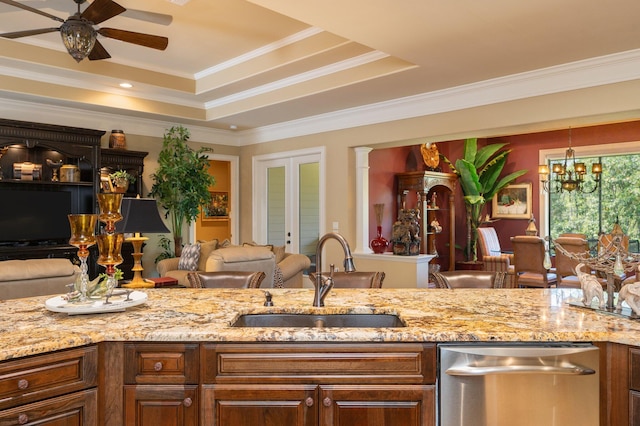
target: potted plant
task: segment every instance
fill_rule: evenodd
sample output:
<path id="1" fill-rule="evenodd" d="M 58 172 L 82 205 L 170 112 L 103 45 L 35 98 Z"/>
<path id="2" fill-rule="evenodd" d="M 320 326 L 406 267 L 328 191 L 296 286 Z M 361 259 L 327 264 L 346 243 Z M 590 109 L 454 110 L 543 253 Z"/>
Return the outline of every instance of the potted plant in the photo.
<path id="1" fill-rule="evenodd" d="M 465 249 L 465 260 L 477 262 L 477 229 L 483 222 L 483 209 L 486 203 L 490 202 L 496 193 L 527 172 L 527 170 L 519 170 L 499 179 L 507 159 L 510 150 L 501 150 L 507 143 L 489 144 L 477 150 L 477 138 L 470 138 L 465 140 L 463 158 L 456 160 L 455 165 L 450 162 L 445 156 L 441 155 L 442 159 L 447 163 L 453 173 L 457 175 L 460 181 L 465 203 L 467 230 L 467 243 Z"/>
<path id="2" fill-rule="evenodd" d="M 169 216 L 173 230 L 175 255 L 180 257 L 182 246 L 182 227 L 191 223 L 199 216 L 201 207 L 209 205 L 211 199 L 210 186 L 215 185 L 215 179 L 208 171 L 209 165 L 208 158 L 204 153 L 212 150 L 204 147 L 197 150 L 190 148 L 187 144 L 190 134 L 188 130 L 182 126 L 174 126 L 165 133 L 163 141 L 163 147 L 159 154 L 157 170 L 151 176 L 154 182 L 150 192 L 150 196 L 157 198 L 161 206 L 167 210 L 165 217 Z"/>
<path id="3" fill-rule="evenodd" d="M 128 188 L 130 183 L 134 183 L 136 180 L 135 176 L 131 175 L 131 174 L 124 170 L 119 170 L 109 174 L 109 177 L 112 182 L 114 186 L 114 192 L 120 192 L 124 193 Z"/>

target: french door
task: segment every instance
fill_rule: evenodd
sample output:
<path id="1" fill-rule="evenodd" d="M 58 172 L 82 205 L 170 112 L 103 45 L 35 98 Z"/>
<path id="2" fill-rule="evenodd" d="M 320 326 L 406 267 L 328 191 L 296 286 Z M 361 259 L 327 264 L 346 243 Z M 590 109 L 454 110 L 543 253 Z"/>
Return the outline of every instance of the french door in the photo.
<path id="1" fill-rule="evenodd" d="M 323 231 L 324 215 L 324 166 L 324 149 L 315 148 L 311 150 L 302 150 L 286 152 L 254 158 L 253 212 L 254 222 L 253 236 L 256 242 L 285 246 L 287 252 L 304 254 L 310 257 L 313 261 L 318 240 Z"/>

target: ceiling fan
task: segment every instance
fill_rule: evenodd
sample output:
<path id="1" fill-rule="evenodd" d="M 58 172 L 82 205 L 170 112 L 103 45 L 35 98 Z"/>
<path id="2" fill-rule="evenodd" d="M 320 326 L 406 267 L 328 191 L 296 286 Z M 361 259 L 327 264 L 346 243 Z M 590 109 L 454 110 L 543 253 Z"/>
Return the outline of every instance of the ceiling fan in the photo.
<path id="1" fill-rule="evenodd" d="M 65 20 L 56 16 L 13 0 L 0 0 L 0 2 L 26 10 L 49 18 L 62 23 L 61 27 L 34 29 L 0 34 L 0 37 L 12 39 L 60 31 L 63 43 L 72 57 L 78 62 L 87 57 L 91 60 L 98 60 L 110 58 L 111 56 L 97 39 L 97 35 L 160 50 L 165 50 L 168 44 L 168 38 L 159 36 L 111 28 L 95 28 L 94 26 L 101 23 L 126 11 L 124 7 L 111 0 L 95 0 L 81 13 L 80 6 L 87 0 L 73 0 L 77 5 L 77 12 Z M 160 17 L 164 15 L 156 14 Z"/>

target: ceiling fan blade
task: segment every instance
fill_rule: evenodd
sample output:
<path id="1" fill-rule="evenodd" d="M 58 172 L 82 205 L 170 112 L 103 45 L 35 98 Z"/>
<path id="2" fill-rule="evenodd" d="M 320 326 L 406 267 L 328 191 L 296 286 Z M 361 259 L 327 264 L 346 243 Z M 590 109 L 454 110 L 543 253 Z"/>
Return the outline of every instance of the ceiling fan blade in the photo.
<path id="1" fill-rule="evenodd" d="M 165 50 L 168 44 L 168 38 L 165 37 L 146 34 L 111 28 L 102 28 L 96 31 L 102 36 L 115 39 L 122 41 L 160 50 Z"/>
<path id="2" fill-rule="evenodd" d="M 118 4 L 111 0 L 96 0 L 88 6 L 81 14 L 81 17 L 95 24 L 98 24 L 122 13 L 127 10 Z"/>
<path id="3" fill-rule="evenodd" d="M 12 0 L 0 0 L 0 3 L 3 3 L 29 11 L 49 18 L 59 22 L 64 22 L 64 19 L 58 17 L 42 11 L 40 10 L 26 5 Z"/>
<path id="4" fill-rule="evenodd" d="M 59 28 L 41 28 L 43 29 L 26 30 L 6 33 L 0 34 L 0 37 L 12 39 L 36 35 L 59 31 Z"/>
<path id="5" fill-rule="evenodd" d="M 136 19 L 153 23 L 167 26 L 171 24 L 173 17 L 169 15 L 152 12 L 133 9 L 128 9 L 121 15 L 132 19 Z"/>
<path id="6" fill-rule="evenodd" d="M 92 50 L 89 54 L 88 57 L 89 60 L 96 60 L 107 59 L 111 57 L 110 55 L 103 46 L 97 39 Z"/>

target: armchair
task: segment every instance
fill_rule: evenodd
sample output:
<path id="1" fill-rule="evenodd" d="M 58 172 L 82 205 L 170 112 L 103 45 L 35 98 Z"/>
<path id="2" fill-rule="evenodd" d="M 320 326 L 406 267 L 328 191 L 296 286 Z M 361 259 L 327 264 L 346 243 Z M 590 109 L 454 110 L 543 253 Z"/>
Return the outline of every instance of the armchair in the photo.
<path id="1" fill-rule="evenodd" d="M 188 272 L 238 271 L 265 272 L 265 277 L 261 287 L 281 286 L 287 288 L 302 287 L 304 270 L 310 267 L 310 259 L 306 256 L 301 254 L 285 253 L 284 248 L 276 254 L 269 246 L 256 246 L 250 245 L 232 246 L 210 250 L 203 244 L 201 248 L 201 254 L 198 264 L 197 271 L 178 270 L 179 258 L 162 259 L 157 265 L 157 271 L 161 277 L 168 276 L 175 278 L 182 285 L 189 286 Z"/>
<path id="2" fill-rule="evenodd" d="M 188 279 L 192 288 L 259 288 L 265 277 L 265 272 L 235 271 L 216 271 L 214 272 L 192 272 L 188 273 Z"/>
<path id="3" fill-rule="evenodd" d="M 432 275 L 436 288 L 450 289 L 459 288 L 503 288 L 506 276 L 506 272 L 467 270 L 457 270 L 453 271 L 435 272 Z"/>
<path id="4" fill-rule="evenodd" d="M 481 227 L 477 229 L 478 233 L 478 243 L 485 271 L 500 272 L 506 272 L 506 277 L 504 285 L 507 288 L 513 288 L 515 285 L 514 254 L 502 253 L 499 240 L 494 227 Z"/>
<path id="5" fill-rule="evenodd" d="M 557 284 L 557 276 L 555 272 L 550 272 L 544 267 L 545 247 L 544 240 L 536 236 L 517 236 L 511 237 L 514 253 L 515 284 L 519 287 L 541 287 L 546 288 Z"/>

